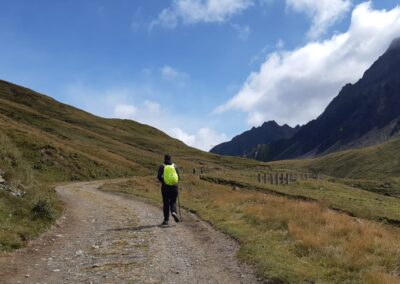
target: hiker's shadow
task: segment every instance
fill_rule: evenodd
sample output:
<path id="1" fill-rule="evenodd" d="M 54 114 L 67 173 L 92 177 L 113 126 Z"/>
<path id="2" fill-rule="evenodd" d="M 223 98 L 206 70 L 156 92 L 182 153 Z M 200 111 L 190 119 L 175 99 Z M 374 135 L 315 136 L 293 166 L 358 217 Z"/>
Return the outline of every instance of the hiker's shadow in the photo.
<path id="1" fill-rule="evenodd" d="M 141 231 L 154 228 L 167 228 L 170 226 L 154 225 L 143 225 L 141 226 L 128 227 L 118 228 L 110 229 L 107 231 L 116 231 L 114 232 L 123 231 Z"/>

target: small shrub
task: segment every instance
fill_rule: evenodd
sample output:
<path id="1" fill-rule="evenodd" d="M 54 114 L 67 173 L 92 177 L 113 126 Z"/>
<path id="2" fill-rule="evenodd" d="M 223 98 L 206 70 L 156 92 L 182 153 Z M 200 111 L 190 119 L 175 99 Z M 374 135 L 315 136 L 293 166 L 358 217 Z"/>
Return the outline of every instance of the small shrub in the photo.
<path id="1" fill-rule="evenodd" d="M 45 219 L 52 220 L 55 218 L 52 208 L 51 204 L 50 202 L 46 200 L 41 199 L 37 201 L 31 210 L 35 218 Z"/>

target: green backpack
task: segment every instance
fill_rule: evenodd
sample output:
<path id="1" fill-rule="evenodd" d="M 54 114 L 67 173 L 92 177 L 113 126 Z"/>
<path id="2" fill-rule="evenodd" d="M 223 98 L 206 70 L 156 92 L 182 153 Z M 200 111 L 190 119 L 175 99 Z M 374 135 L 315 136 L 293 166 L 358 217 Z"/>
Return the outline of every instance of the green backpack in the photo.
<path id="1" fill-rule="evenodd" d="M 175 168 L 174 164 L 170 165 L 164 165 L 163 179 L 164 179 L 165 184 L 172 186 L 178 184 L 179 178 Z"/>

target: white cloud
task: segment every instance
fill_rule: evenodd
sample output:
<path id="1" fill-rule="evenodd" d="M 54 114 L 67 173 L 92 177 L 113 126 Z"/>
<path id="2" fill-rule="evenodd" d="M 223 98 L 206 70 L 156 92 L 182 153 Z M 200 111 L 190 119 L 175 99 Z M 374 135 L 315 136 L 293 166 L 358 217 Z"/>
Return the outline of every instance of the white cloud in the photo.
<path id="1" fill-rule="evenodd" d="M 251 31 L 250 26 L 246 25 L 232 24 L 232 28 L 237 31 L 239 39 L 245 41 L 249 38 Z"/>
<path id="2" fill-rule="evenodd" d="M 161 11 L 156 19 L 150 23 L 149 28 L 151 31 L 155 26 L 160 25 L 166 28 L 173 29 L 177 27 L 179 23 L 187 24 L 224 22 L 228 20 L 233 16 L 239 14 L 252 6 L 257 5 L 263 6 L 271 4 L 275 0 L 173 0 L 171 6 Z M 287 7 L 297 12 L 305 12 L 312 20 L 312 26 L 309 32 L 310 37 L 314 38 L 324 33 L 326 29 L 332 25 L 344 15 L 351 8 L 351 0 L 286 0 Z M 250 30 L 248 26 L 242 26 L 239 35 L 244 36 L 248 36 Z"/>
<path id="3" fill-rule="evenodd" d="M 305 12 L 312 20 L 312 25 L 307 35 L 311 38 L 316 38 L 324 33 L 326 29 L 333 25 L 337 21 L 341 19 L 346 12 L 348 12 L 351 6 L 351 0 L 317 0 L 319 1 L 311 0 L 286 0 L 287 7 L 292 9 L 298 12 Z"/>
<path id="4" fill-rule="evenodd" d="M 179 85 L 184 85 L 187 80 L 189 79 L 189 75 L 183 72 L 179 72 L 179 71 L 170 66 L 167 65 L 160 68 L 160 72 L 162 79 L 173 82 Z"/>
<path id="5" fill-rule="evenodd" d="M 217 113 L 233 109 L 237 109 L 247 112 L 249 125 L 259 125 L 265 121 L 274 119 L 279 123 L 288 123 L 292 125 L 299 123 L 305 123 L 320 114 L 326 106 L 345 84 L 359 79 L 367 68 L 386 50 L 393 38 L 400 36 L 400 6 L 396 7 L 391 10 L 374 10 L 370 1 L 356 6 L 352 13 L 351 23 L 347 32 L 337 34 L 326 40 L 317 42 L 312 42 L 292 51 L 278 51 L 269 55 L 258 71 L 250 74 L 239 92 L 225 104 L 217 108 Z"/>
<path id="6" fill-rule="evenodd" d="M 162 110 L 161 105 L 156 102 L 147 100 L 140 104 L 136 105 L 132 104 L 133 103 L 116 104 L 113 110 L 112 117 L 117 118 L 125 119 L 129 119 L 133 120 L 156 127 L 162 127 L 163 118 L 166 114 L 166 111 Z"/>
<path id="7" fill-rule="evenodd" d="M 137 112 L 137 108 L 136 107 L 132 105 L 119 104 L 115 107 L 114 111 L 114 115 L 117 117 L 124 119 L 128 119 L 132 117 L 134 117 Z"/>
<path id="8" fill-rule="evenodd" d="M 186 144 L 196 148 L 201 149 L 205 151 L 209 151 L 213 147 L 218 144 L 227 141 L 227 135 L 219 133 L 211 129 L 207 128 L 202 128 L 193 134 L 188 133 L 179 128 L 172 128 L 168 133 L 172 136 L 182 141 Z"/>
<path id="9" fill-rule="evenodd" d="M 150 29 L 157 25 L 161 25 L 172 29 L 176 27 L 180 21 L 185 24 L 191 24 L 203 22 L 207 23 L 218 22 L 224 22 L 234 15 L 239 13 L 245 10 L 253 4 L 253 0 L 173 0 L 171 7 L 163 10 L 159 15 L 157 19 L 150 24 Z"/>
<path id="10" fill-rule="evenodd" d="M 91 113 L 98 115 L 109 116 L 110 112 L 110 106 L 122 105 L 132 97 L 136 97 L 136 92 L 133 88 L 125 87 L 118 87 L 110 88 L 103 90 L 99 90 L 95 88 L 92 88 L 80 82 L 74 83 L 68 85 L 62 90 L 59 92 L 63 93 L 65 98 L 69 98 L 64 102 L 85 110 Z"/>

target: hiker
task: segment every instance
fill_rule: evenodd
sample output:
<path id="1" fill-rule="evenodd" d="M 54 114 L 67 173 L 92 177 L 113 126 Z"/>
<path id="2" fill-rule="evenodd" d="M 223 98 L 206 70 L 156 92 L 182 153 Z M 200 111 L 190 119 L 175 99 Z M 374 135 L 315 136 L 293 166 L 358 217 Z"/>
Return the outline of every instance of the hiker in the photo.
<path id="1" fill-rule="evenodd" d="M 177 212 L 176 203 L 178 195 L 178 182 L 180 178 L 178 169 L 171 161 L 171 156 L 167 154 L 164 157 L 164 164 L 159 167 L 158 172 L 157 178 L 161 183 L 161 190 L 163 201 L 163 208 L 164 220 L 161 225 L 168 225 L 169 217 L 169 210 L 170 212 L 176 223 L 180 221 Z"/>

